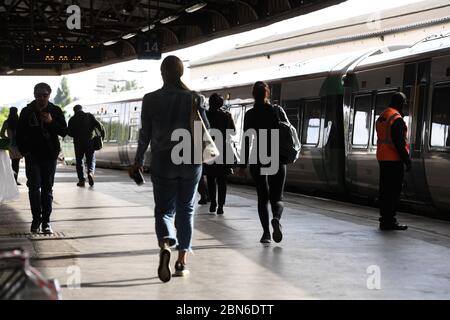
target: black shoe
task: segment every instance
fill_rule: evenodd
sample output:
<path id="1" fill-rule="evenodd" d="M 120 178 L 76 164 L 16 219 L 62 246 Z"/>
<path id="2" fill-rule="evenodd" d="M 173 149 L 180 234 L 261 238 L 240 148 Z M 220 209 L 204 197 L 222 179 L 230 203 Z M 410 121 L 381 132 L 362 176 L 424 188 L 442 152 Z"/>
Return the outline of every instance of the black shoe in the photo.
<path id="1" fill-rule="evenodd" d="M 42 233 L 47 234 L 52 234 L 54 233 L 51 227 L 50 223 L 42 223 Z"/>
<path id="2" fill-rule="evenodd" d="M 175 271 L 174 276 L 176 276 L 183 277 L 189 275 L 190 271 L 186 268 L 186 265 L 181 262 L 177 261 L 175 264 Z"/>
<path id="3" fill-rule="evenodd" d="M 386 224 L 380 223 L 379 228 L 379 229 L 384 231 L 393 230 L 399 230 L 403 231 L 408 229 L 408 226 L 406 225 L 402 225 L 397 222 L 393 224 Z"/>
<path id="4" fill-rule="evenodd" d="M 88 182 L 91 187 L 94 186 L 94 177 L 93 173 L 89 173 L 88 176 Z"/>
<path id="5" fill-rule="evenodd" d="M 270 232 L 266 232 L 268 233 L 263 233 L 263 234 L 260 240 L 261 243 L 266 244 L 271 243 L 271 239 Z"/>
<path id="6" fill-rule="evenodd" d="M 40 225 L 41 224 L 40 221 L 36 220 L 33 220 L 31 226 L 31 230 L 30 228 L 31 233 L 35 234 L 39 233 Z"/>
<path id="7" fill-rule="evenodd" d="M 160 257 L 158 271 L 158 275 L 159 279 L 163 282 L 167 282 L 170 281 L 172 275 L 170 267 L 170 262 L 171 252 L 170 248 L 166 247 L 165 247 L 160 250 Z"/>
<path id="8" fill-rule="evenodd" d="M 85 182 L 83 179 L 81 182 L 80 180 L 77 184 L 78 187 L 85 187 Z"/>
<path id="9" fill-rule="evenodd" d="M 272 233 L 273 240 L 277 243 L 281 242 L 282 240 L 283 235 L 282 232 L 282 227 L 279 221 L 279 219 L 275 218 L 273 219 L 272 219 L 271 223 L 273 227 L 273 235 Z"/>
<path id="10" fill-rule="evenodd" d="M 202 205 L 206 205 L 207 203 L 207 199 L 201 198 L 198 202 L 198 204 Z"/>
<path id="11" fill-rule="evenodd" d="M 212 212 L 216 212 L 217 206 L 218 205 L 214 202 L 211 202 L 209 211 Z"/>
<path id="12" fill-rule="evenodd" d="M 223 206 L 219 206 L 217 210 L 217 214 L 219 215 L 223 215 L 224 213 Z"/>

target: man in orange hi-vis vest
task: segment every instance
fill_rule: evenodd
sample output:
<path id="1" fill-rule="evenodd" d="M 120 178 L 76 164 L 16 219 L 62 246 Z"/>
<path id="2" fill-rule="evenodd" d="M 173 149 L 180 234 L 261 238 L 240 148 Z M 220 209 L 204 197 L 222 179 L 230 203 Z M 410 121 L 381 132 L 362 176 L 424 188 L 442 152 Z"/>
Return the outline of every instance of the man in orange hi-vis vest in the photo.
<path id="1" fill-rule="evenodd" d="M 379 163 L 380 172 L 379 187 L 380 216 L 380 230 L 406 230 L 408 226 L 399 224 L 395 218 L 397 205 L 402 188 L 405 167 L 408 172 L 411 168 L 411 163 L 409 155 L 409 146 L 407 142 L 407 127 L 403 119 L 402 109 L 406 103 L 406 98 L 405 94 L 401 92 L 397 92 L 392 97 L 391 102 L 387 108 L 382 112 L 376 122 L 376 129 L 378 138 L 376 155 Z"/>

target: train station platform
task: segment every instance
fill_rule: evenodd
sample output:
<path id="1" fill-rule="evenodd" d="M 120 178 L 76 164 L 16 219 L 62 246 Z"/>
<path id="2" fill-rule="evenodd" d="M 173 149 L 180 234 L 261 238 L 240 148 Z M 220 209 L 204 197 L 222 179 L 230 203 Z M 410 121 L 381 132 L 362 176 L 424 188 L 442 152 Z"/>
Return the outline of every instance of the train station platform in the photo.
<path id="1" fill-rule="evenodd" d="M 285 209 L 282 220 L 284 236 L 283 241 L 265 246 L 259 243 L 262 232 L 257 213 L 255 190 L 251 186 L 229 185 L 225 215 L 219 216 L 208 212 L 209 206 L 198 206 L 196 210 L 193 246 L 194 252 L 188 256 L 188 264 L 191 274 L 184 278 L 173 277 L 169 283 L 162 283 L 157 276 L 159 254 L 154 227 L 152 189 L 151 183 L 138 187 L 128 177 L 125 171 L 97 169 L 95 187 L 77 188 L 75 168 L 71 166 L 58 166 L 54 189 L 54 210 L 52 216 L 52 224 L 55 234 L 51 236 L 29 234 L 31 216 L 23 169 L 20 173 L 20 200 L 0 205 L 0 249 L 20 246 L 28 250 L 32 256 L 31 264 L 47 277 L 60 280 L 62 299 L 99 299 L 232 300 L 371 299 L 450 299 L 450 222 L 402 213 L 398 217 L 410 227 L 407 232 L 378 230 L 378 211 L 374 208 L 289 193 L 285 194 Z"/>

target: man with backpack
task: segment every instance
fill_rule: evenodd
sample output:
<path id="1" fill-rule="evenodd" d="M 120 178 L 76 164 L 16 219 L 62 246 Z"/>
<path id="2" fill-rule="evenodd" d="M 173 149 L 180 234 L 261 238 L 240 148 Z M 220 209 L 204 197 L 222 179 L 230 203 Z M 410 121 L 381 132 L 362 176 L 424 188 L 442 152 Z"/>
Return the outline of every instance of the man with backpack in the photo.
<path id="1" fill-rule="evenodd" d="M 85 113 L 82 109 L 82 105 L 75 105 L 73 109 L 75 114 L 70 119 L 68 125 L 68 135 L 73 137 L 76 161 L 76 168 L 79 182 L 77 184 L 78 187 L 85 187 L 85 181 L 83 165 L 83 158 L 86 157 L 86 164 L 89 184 L 92 188 L 94 184 L 95 160 L 95 149 L 93 143 L 93 134 L 94 130 L 98 130 L 100 133 L 103 140 L 105 136 L 105 131 L 103 125 L 90 113 Z"/>

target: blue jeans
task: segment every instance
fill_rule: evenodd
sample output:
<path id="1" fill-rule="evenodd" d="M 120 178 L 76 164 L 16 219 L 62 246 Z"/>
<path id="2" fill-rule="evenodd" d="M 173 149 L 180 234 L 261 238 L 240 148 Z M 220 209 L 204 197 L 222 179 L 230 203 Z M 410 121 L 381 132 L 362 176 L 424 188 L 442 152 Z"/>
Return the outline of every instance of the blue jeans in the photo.
<path id="1" fill-rule="evenodd" d="M 87 173 L 94 173 L 95 171 L 95 152 L 91 144 L 82 145 L 76 144 L 75 143 L 75 148 L 76 166 L 77 174 L 79 181 L 85 181 L 84 175 L 83 162 L 83 158 L 86 157 L 86 161 Z"/>
<path id="2" fill-rule="evenodd" d="M 41 159 L 31 155 L 25 156 L 27 183 L 29 191 L 29 200 L 34 221 L 40 221 L 47 224 L 50 220 L 50 216 L 52 211 L 53 191 L 52 189 L 54 182 L 54 178 L 56 170 L 57 161 L 50 159 Z"/>
<path id="3" fill-rule="evenodd" d="M 156 172 L 158 173 L 152 173 L 151 180 L 152 178 L 155 207 L 155 227 L 158 240 L 160 245 L 164 240 L 168 240 L 170 246 L 177 245 L 178 250 L 191 251 L 193 228 L 193 219 L 196 191 L 201 175 L 201 165 L 180 165 L 175 168 Z M 175 166 L 172 164 L 164 164 L 169 167 Z M 153 168 L 156 160 L 152 159 Z M 176 177 L 173 173 L 176 172 Z"/>

